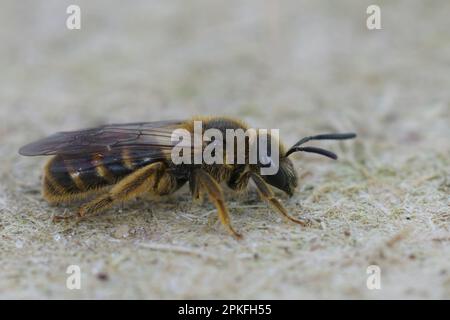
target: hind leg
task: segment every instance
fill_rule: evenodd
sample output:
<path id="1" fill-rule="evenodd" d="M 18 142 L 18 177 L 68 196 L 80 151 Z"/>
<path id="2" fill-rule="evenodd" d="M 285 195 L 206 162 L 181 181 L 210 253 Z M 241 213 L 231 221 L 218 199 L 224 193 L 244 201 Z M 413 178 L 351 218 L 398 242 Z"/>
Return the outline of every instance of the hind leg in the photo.
<path id="1" fill-rule="evenodd" d="M 123 202 L 134 198 L 147 192 L 157 186 L 160 179 L 165 173 L 166 166 L 161 161 L 156 163 L 153 163 L 139 169 L 122 179 L 107 192 L 102 194 L 91 201 L 83 205 L 76 214 L 80 218 L 106 210 L 118 202 Z M 58 220 L 62 217 L 54 217 Z"/>
<path id="2" fill-rule="evenodd" d="M 81 190 L 74 190 L 67 187 L 67 180 L 65 185 L 63 185 L 53 177 L 53 173 L 51 172 L 50 167 L 55 159 L 51 159 L 44 168 L 44 172 L 42 182 L 42 196 L 49 204 L 53 205 L 68 204 L 82 200 L 93 195 L 105 192 L 109 186 L 101 186 L 89 189 Z M 70 184 L 73 180 L 69 180 Z"/>

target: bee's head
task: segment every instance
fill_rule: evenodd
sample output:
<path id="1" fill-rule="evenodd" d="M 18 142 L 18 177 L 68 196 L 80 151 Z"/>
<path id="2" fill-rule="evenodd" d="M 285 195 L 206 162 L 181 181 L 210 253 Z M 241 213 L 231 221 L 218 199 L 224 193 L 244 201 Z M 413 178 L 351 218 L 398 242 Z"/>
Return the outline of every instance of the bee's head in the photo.
<path id="1" fill-rule="evenodd" d="M 271 175 L 262 175 L 263 179 L 269 184 L 277 188 L 278 189 L 283 191 L 290 196 L 292 196 L 297 186 L 297 174 L 294 168 L 292 161 L 286 157 L 280 157 L 279 165 L 278 170 L 275 174 Z"/>
<path id="2" fill-rule="evenodd" d="M 292 162 L 288 157 L 293 153 L 298 151 L 315 153 L 337 160 L 337 155 L 330 151 L 315 147 L 301 147 L 302 144 L 312 140 L 338 140 L 351 139 L 356 137 L 356 134 L 352 133 L 345 133 L 343 134 L 327 134 L 305 137 L 299 141 L 286 151 L 284 149 L 280 143 L 279 148 L 279 163 L 278 170 L 275 174 L 269 175 L 262 175 L 263 179 L 269 184 L 283 191 L 290 196 L 292 196 L 294 191 L 298 184 L 297 175 Z"/>

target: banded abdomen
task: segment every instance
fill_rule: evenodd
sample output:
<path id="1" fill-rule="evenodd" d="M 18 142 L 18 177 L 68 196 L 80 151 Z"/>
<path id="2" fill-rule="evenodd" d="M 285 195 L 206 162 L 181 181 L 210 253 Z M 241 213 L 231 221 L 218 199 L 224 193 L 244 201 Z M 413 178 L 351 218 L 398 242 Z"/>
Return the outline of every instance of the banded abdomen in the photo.
<path id="1" fill-rule="evenodd" d="M 43 189 L 44 197 L 50 202 L 65 202 L 78 199 L 82 197 L 87 193 L 106 188 L 116 183 L 121 179 L 136 170 L 146 165 L 156 161 L 158 159 L 139 157 L 133 158 L 122 153 L 120 154 L 101 155 L 99 154 L 74 156 L 66 157 L 62 155 L 55 155 L 47 164 L 44 172 Z"/>

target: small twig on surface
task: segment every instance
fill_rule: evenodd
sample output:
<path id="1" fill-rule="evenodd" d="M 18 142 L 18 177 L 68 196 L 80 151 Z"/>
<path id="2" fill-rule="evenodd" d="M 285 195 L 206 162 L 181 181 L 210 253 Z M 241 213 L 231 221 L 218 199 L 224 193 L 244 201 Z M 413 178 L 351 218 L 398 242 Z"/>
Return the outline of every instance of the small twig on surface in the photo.
<path id="1" fill-rule="evenodd" d="M 218 261 L 225 261 L 218 256 L 211 254 L 205 252 L 199 249 L 195 249 L 187 247 L 173 245 L 153 243 L 138 243 L 139 246 L 149 249 L 157 251 L 169 252 L 189 255 L 199 257 L 207 260 Z"/>
<path id="2" fill-rule="evenodd" d="M 411 227 L 406 227 L 392 237 L 388 240 L 387 239 L 386 245 L 391 248 L 399 242 L 403 240 L 408 237 L 412 230 Z"/>

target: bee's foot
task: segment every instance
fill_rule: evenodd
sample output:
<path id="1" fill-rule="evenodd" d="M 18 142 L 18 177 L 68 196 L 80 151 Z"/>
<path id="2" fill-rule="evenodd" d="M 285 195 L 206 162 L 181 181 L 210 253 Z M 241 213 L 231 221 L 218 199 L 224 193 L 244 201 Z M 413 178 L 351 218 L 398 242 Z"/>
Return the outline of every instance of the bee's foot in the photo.
<path id="1" fill-rule="evenodd" d="M 53 216 L 52 221 L 53 223 L 57 223 L 63 221 L 71 220 L 75 220 L 77 222 L 81 220 L 81 216 L 77 213 L 68 215 L 64 216 L 58 215 Z"/>
<path id="2" fill-rule="evenodd" d="M 71 215 L 65 216 L 55 215 L 54 217 L 53 215 L 52 222 L 56 223 L 67 220 L 74 219 L 75 217 L 75 215 Z"/>
<path id="3" fill-rule="evenodd" d="M 316 227 L 321 226 L 321 221 L 317 219 L 313 219 L 305 218 L 306 219 L 301 219 L 302 225 L 306 227 Z"/>

